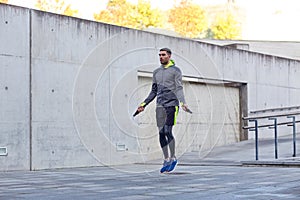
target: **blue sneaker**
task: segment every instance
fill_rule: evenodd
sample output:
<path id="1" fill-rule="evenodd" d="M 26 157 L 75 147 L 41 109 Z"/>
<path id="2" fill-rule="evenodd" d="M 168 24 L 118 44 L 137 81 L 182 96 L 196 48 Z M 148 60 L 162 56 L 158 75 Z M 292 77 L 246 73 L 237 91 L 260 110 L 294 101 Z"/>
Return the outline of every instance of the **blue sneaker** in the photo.
<path id="1" fill-rule="evenodd" d="M 174 170 L 178 162 L 179 161 L 175 158 L 172 158 L 170 162 L 171 162 L 171 163 L 168 169 L 167 168 L 167 172 L 170 172 Z"/>
<path id="2" fill-rule="evenodd" d="M 168 172 L 169 169 L 171 165 L 171 161 L 167 160 L 164 160 L 163 166 L 160 171 L 160 173 Z"/>

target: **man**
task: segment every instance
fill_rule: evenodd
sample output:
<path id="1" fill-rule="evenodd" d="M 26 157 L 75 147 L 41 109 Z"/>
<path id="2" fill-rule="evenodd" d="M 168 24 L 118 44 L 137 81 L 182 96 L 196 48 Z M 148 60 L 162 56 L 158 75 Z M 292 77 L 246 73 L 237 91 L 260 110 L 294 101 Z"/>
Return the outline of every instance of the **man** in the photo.
<path id="1" fill-rule="evenodd" d="M 182 74 L 180 69 L 175 66 L 175 62 L 171 60 L 171 56 L 172 52 L 169 48 L 163 48 L 159 50 L 159 55 L 161 66 L 153 72 L 152 87 L 150 93 L 143 103 L 141 103 L 136 112 L 142 112 L 149 103 L 157 96 L 156 119 L 159 130 L 159 137 L 160 145 L 162 149 L 164 157 L 164 161 L 163 166 L 160 171 L 161 173 L 173 171 L 177 164 L 177 160 L 175 154 L 175 140 L 172 132 L 172 128 L 176 123 L 176 119 L 178 112 L 179 106 L 180 104 L 184 111 L 189 111 L 184 97 L 182 82 Z"/>

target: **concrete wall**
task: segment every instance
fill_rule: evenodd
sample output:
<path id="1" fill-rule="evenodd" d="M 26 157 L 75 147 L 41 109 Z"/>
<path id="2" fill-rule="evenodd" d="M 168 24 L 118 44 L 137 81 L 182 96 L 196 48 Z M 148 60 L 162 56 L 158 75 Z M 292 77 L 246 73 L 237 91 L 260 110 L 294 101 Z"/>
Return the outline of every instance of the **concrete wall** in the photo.
<path id="1" fill-rule="evenodd" d="M 212 44 L 226 46 L 230 46 L 239 49 L 243 49 L 248 50 L 252 52 L 255 52 L 270 55 L 286 58 L 300 60 L 300 42 L 294 41 L 295 42 L 285 41 L 258 41 L 236 40 L 216 40 L 202 39 L 204 40 L 199 40 L 201 41 Z"/>
<path id="2" fill-rule="evenodd" d="M 7 147 L 8 155 L 0 157 L 0 170 L 38 169 L 107 165 L 115 165 L 124 163 L 143 162 L 150 159 L 161 158 L 160 149 L 150 155 L 144 152 L 139 142 L 139 131 L 141 124 L 131 117 L 137 106 L 144 97 L 138 95 L 140 88 L 146 86 L 139 84 L 138 71 L 153 71 L 159 64 L 157 56 L 159 48 L 167 46 L 174 50 L 173 58 L 182 69 L 184 75 L 217 82 L 221 84 L 233 82 L 247 84 L 248 96 L 248 105 L 241 105 L 252 110 L 273 107 L 298 105 L 300 97 L 299 88 L 300 63 L 296 61 L 242 51 L 224 48 L 199 42 L 123 28 L 110 25 L 0 4 L 0 78 L 0 111 L 0 147 Z M 221 99 L 227 96 L 219 92 L 210 92 L 211 99 Z M 220 109 L 217 105 L 213 107 Z"/>
<path id="3" fill-rule="evenodd" d="M 28 169 L 30 161 L 29 149 L 30 149 L 30 98 L 30 47 L 30 27 L 29 10 L 11 7 L 0 4 L 0 86 L 0 147 L 7 147 L 8 151 L 8 156 L 0 156 L 1 170 L 20 169 Z"/>
<path id="4" fill-rule="evenodd" d="M 289 59 L 246 51 L 240 50 L 236 50 L 229 48 L 221 48 L 213 45 L 201 43 L 200 46 L 207 51 L 206 52 L 216 63 L 225 80 L 230 80 L 247 82 L 248 100 L 248 110 L 250 111 L 271 108 L 275 108 L 293 106 L 298 106 L 300 101 L 299 90 L 300 82 L 298 78 L 300 71 L 299 67 L 300 65 L 300 61 Z M 259 129 L 259 137 L 264 138 L 274 137 L 274 131 L 267 128 Z M 280 126 L 278 130 L 279 135 L 287 135 L 292 133 L 292 129 L 290 127 Z M 249 132 L 249 138 L 254 138 L 254 132 Z M 287 120 L 280 117 L 279 122 Z M 270 123 L 265 121 L 264 121 L 260 123 Z"/>
<path id="5" fill-rule="evenodd" d="M 247 51 L 230 49 L 231 48 L 222 48 L 212 45 L 200 43 L 200 46 L 207 51 L 206 52 L 216 63 L 219 68 L 220 72 L 225 80 L 229 80 L 247 82 L 248 88 L 248 110 L 255 110 L 273 107 L 279 107 L 299 105 L 300 99 L 299 92 L 300 80 L 297 78 L 300 72 L 299 65 L 300 67 L 300 62 L 295 60 L 282 58 L 263 54 L 253 53 Z"/>

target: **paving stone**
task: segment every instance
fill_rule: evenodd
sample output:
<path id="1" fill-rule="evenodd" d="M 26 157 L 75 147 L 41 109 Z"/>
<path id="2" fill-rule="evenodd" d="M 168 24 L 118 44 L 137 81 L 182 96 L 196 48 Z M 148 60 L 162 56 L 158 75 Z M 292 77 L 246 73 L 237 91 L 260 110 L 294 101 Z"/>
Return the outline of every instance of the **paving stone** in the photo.
<path id="1" fill-rule="evenodd" d="M 147 164 L 136 164 L 114 167 L 100 167 L 44 170 L 40 171 L 26 171 L 4 172 L 0 172 L 0 199 L 22 199 L 38 200 L 42 199 L 69 200 L 94 200 L 102 199 L 106 200 L 115 199 L 133 200 L 144 199 L 172 199 L 231 200 L 240 199 L 244 200 L 253 199 L 259 200 L 272 199 L 300 199 L 300 167 L 296 165 L 291 165 L 290 162 L 298 163 L 300 158 L 283 158 L 280 160 L 271 161 L 281 163 L 281 165 L 272 165 L 272 167 L 267 167 L 258 164 L 249 166 L 244 166 L 238 163 L 247 158 L 253 161 L 253 150 L 252 141 L 246 141 L 238 144 L 217 148 L 204 158 L 201 158 L 199 152 L 190 152 L 180 157 L 180 161 L 174 173 L 166 174 L 160 174 L 161 161 L 153 161 L 150 168 L 154 170 L 144 171 L 143 170 Z M 287 149 L 281 148 L 282 155 L 289 155 L 290 148 L 287 144 Z M 269 150 L 269 155 L 265 154 L 263 155 L 269 159 L 273 156 L 273 152 Z M 266 142 L 265 150 L 272 143 Z M 264 146 L 264 141 L 259 143 Z"/>

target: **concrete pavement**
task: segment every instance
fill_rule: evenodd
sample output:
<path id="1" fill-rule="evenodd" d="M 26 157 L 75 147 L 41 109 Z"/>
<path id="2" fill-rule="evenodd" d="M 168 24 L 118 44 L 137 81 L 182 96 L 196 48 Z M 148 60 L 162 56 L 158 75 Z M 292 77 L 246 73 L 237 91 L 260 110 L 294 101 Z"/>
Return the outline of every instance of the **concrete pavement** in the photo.
<path id="1" fill-rule="evenodd" d="M 216 199 L 224 200 L 241 199 L 300 199 L 300 168 L 296 165 L 292 167 L 289 165 L 275 165 L 272 167 L 265 167 L 255 161 L 254 146 L 254 140 L 250 140 L 231 145 L 216 148 L 202 155 L 197 152 L 186 153 L 179 158 L 179 164 L 174 173 L 168 174 L 159 174 L 160 161 L 155 161 L 145 164 L 136 164 L 123 166 L 107 167 L 99 167 L 34 171 L 26 171 L 4 172 L 0 172 L 0 199 L 90 199 L 120 199 L 124 200 L 145 199 Z M 266 140 L 260 141 L 261 149 L 261 159 L 259 162 L 267 161 L 280 162 L 287 159 L 296 163 L 299 159 L 290 157 L 289 139 L 281 138 L 280 159 L 274 161 L 271 140 Z M 246 165 L 242 163 L 250 161 L 257 165 Z"/>

